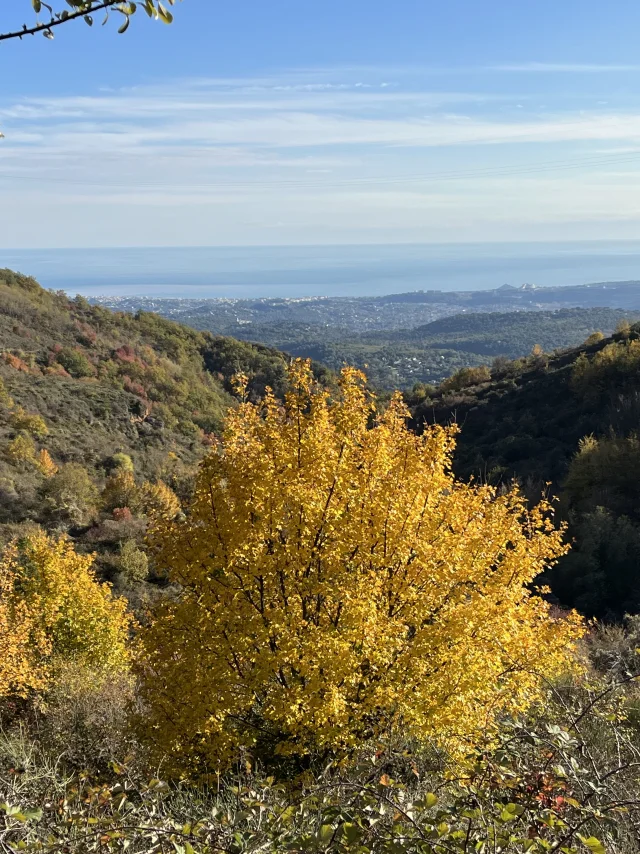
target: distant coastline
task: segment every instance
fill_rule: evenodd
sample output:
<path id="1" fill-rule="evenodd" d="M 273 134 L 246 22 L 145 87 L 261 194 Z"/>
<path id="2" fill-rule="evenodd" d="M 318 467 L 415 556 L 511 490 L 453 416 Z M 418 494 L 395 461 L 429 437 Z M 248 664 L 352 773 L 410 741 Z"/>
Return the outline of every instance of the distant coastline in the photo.
<path id="1" fill-rule="evenodd" d="M 0 264 L 34 276 L 46 287 L 89 296 L 129 296 L 167 298 L 287 298 L 356 296 L 375 296 L 421 290 L 456 291 L 493 290 L 506 284 L 517 288 L 526 283 L 543 288 L 640 279 L 640 240 L 636 241 L 612 241 L 481 244 L 414 244 L 335 246 L 66 249 L 0 249 Z"/>

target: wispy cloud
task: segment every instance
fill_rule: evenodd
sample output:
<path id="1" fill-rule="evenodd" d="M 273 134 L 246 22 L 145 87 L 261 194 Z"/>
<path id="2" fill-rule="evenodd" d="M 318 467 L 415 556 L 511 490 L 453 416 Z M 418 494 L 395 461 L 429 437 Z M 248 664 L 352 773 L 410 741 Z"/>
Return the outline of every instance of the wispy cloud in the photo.
<path id="1" fill-rule="evenodd" d="M 530 72 L 553 73 L 585 73 L 589 74 L 598 73 L 633 72 L 640 72 L 640 64 L 622 64 L 586 63 L 539 62 L 532 61 L 530 62 L 506 63 L 487 66 L 490 70 L 505 72 Z"/>
<path id="2" fill-rule="evenodd" d="M 640 145 L 640 107 L 591 103 L 594 109 L 580 111 L 576 104 L 560 104 L 551 90 L 543 98 L 554 107 L 542 108 L 540 93 L 530 97 L 525 92 L 479 91 L 474 86 L 434 87 L 425 76 L 390 74 L 388 70 L 324 70 L 249 78 L 179 80 L 168 84 L 101 90 L 90 96 L 0 98 L 0 183 L 3 193 L 0 233 L 17 235 L 39 222 L 48 235 L 62 232 L 71 215 L 78 229 L 104 225 L 112 236 L 127 224 L 126 242 L 149 242 L 159 221 L 198 242 L 255 241 L 277 221 L 284 240 L 314 239 L 343 228 L 346 240 L 388 228 L 413 240 L 427 226 L 436 232 L 465 223 L 529 222 L 544 215 L 546 223 L 616 212 L 629 218 L 640 205 L 634 158 Z M 614 174 L 623 163 L 630 174 Z"/>
<path id="3" fill-rule="evenodd" d="M 597 141 L 640 142 L 640 112 L 618 113 L 597 111 L 526 118 L 520 113 L 512 120 L 452 113 L 427 115 L 403 112 L 399 114 L 363 115 L 353 111 L 338 111 L 287 109 L 276 103 L 271 110 L 264 105 L 258 110 L 247 109 L 239 116 L 236 109 L 226 110 L 217 104 L 206 110 L 202 104 L 190 107 L 185 103 L 174 113 L 165 103 L 147 104 L 148 114 L 127 104 L 121 113 L 112 105 L 108 120 L 100 103 L 87 103 L 80 114 L 55 114 L 47 117 L 11 115 L 12 122 L 3 126 L 7 139 L 0 152 L 0 159 L 7 153 L 41 148 L 45 155 L 59 151 L 71 153 L 129 152 L 160 149 L 179 155 L 181 150 L 190 155 L 192 146 L 217 148 L 238 146 L 255 150 L 324 149 L 359 146 L 432 148 L 437 147 Z"/>

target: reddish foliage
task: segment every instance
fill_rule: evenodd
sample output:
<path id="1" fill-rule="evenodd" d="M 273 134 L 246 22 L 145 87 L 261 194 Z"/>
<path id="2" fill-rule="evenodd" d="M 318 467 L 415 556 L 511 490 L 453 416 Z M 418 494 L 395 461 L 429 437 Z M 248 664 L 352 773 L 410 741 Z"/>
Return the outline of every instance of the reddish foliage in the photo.
<path id="1" fill-rule="evenodd" d="M 97 333 L 91 326 L 76 319 L 75 325 L 78 330 L 80 343 L 91 345 L 95 344 L 97 337 Z"/>
<path id="2" fill-rule="evenodd" d="M 125 375 L 123 378 L 123 383 L 125 391 L 143 398 L 147 397 L 146 391 L 143 386 L 139 383 L 132 380 L 129 376 Z"/>
<path id="3" fill-rule="evenodd" d="M 3 353 L 2 356 L 6 364 L 15 369 L 30 374 L 31 370 L 27 363 L 18 357 L 10 353 Z"/>
<path id="4" fill-rule="evenodd" d="M 137 364 L 143 367 L 147 367 L 147 365 L 136 353 L 134 348 L 125 344 L 114 351 L 114 357 L 121 362 L 133 364 Z"/>
<path id="5" fill-rule="evenodd" d="M 51 375 L 58 376 L 66 378 L 70 378 L 72 376 L 59 364 L 54 362 L 54 363 L 46 367 L 44 371 L 46 375 Z"/>

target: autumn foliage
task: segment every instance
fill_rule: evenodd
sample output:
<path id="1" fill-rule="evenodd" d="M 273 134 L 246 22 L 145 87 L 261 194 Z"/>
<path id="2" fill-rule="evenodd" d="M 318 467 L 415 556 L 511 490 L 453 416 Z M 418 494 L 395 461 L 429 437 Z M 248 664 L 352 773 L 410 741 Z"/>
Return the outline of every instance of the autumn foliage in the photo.
<path id="1" fill-rule="evenodd" d="M 343 371 L 339 400 L 314 385 L 308 364 L 295 362 L 290 371 L 290 390 L 283 405 L 269 393 L 260 405 L 245 402 L 228 416 L 222 442 L 202 464 L 192 505 L 185 516 L 158 525 L 155 560 L 183 590 L 179 599 L 164 602 L 143 639 L 146 654 L 143 685 L 146 737 L 180 770 L 226 763 L 236 747 L 271 738 L 278 751 L 303 753 L 315 747 L 348 748 L 362 738 L 399 729 L 455 750 L 488 728 L 500 712 L 517 712 L 539 696 L 542 674 L 551 677 L 566 666 L 567 654 L 581 631 L 578 618 L 552 620 L 547 604 L 530 590 L 531 581 L 563 552 L 562 533 L 553 528 L 547 503 L 528 511 L 516 490 L 501 495 L 490 487 L 456 482 L 449 469 L 455 431 L 436 427 L 418 437 L 407 428 L 407 410 L 397 394 L 383 414 L 377 417 L 362 374 L 350 369 Z"/>
<path id="2" fill-rule="evenodd" d="M 93 680 L 101 674 L 126 669 L 129 663 L 128 634 L 131 622 L 124 600 L 113 598 L 109 586 L 98 582 L 91 569 L 93 557 L 77 554 L 68 540 L 51 538 L 43 533 L 35 533 L 7 548 L 0 563 L 0 696 L 27 696 L 31 690 L 44 690 L 60 664 L 71 662 L 78 667 L 91 669 Z"/>

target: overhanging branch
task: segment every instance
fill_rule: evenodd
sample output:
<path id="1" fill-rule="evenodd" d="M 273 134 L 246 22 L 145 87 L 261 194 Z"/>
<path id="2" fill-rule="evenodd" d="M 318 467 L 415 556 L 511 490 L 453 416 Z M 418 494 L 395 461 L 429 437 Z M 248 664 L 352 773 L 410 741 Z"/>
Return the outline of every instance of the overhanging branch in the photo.
<path id="1" fill-rule="evenodd" d="M 25 36 L 41 33 L 53 39 L 53 29 L 61 25 L 80 18 L 86 19 L 89 24 L 93 23 L 91 16 L 97 12 L 113 10 L 121 13 L 125 20 L 118 32 L 122 33 L 127 29 L 130 17 L 136 12 L 136 6 L 141 6 L 149 16 L 167 23 L 172 23 L 173 15 L 157 0 L 141 0 L 137 3 L 122 2 L 124 0 L 87 0 L 81 7 L 55 14 L 49 5 L 44 3 L 38 4 L 37 11 L 44 5 L 49 11 L 50 19 L 41 23 L 37 22 L 32 26 L 23 25 L 21 29 L 0 34 L 0 41 L 12 39 L 21 39 Z M 176 0 L 165 0 L 169 5 L 173 6 Z M 76 3 L 68 3 L 71 7 L 79 5 Z"/>
<path id="2" fill-rule="evenodd" d="M 35 35 L 39 33 L 49 32 L 55 27 L 68 22 L 103 10 L 107 10 L 121 1 L 119 0 L 105 0 L 88 8 L 74 12 L 70 12 L 64 17 L 52 17 L 48 22 L 38 23 L 31 27 L 24 25 L 22 29 L 6 33 L 0 33 L 0 41 L 17 38 L 21 38 L 28 35 Z"/>

